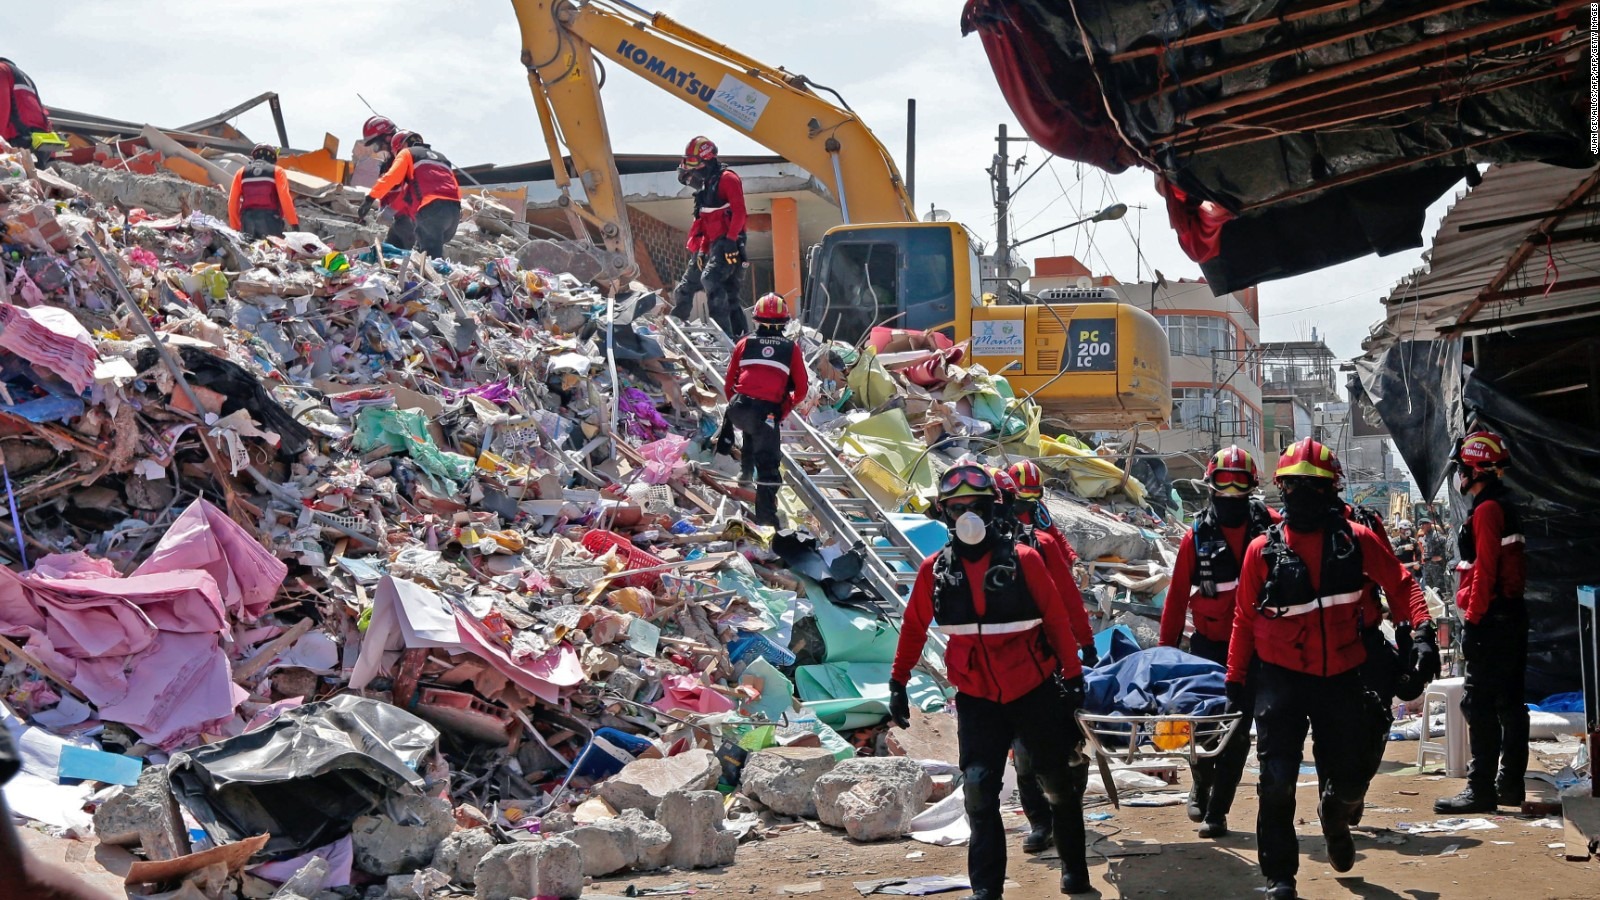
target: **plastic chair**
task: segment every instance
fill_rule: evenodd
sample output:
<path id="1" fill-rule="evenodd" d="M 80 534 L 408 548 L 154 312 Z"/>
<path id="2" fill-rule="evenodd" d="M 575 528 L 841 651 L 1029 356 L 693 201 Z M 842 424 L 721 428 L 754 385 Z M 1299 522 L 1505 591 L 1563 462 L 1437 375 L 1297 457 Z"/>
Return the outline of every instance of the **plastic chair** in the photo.
<path id="1" fill-rule="evenodd" d="M 1467 725 L 1461 706 L 1465 679 L 1461 677 L 1434 680 L 1422 694 L 1424 724 L 1418 745 L 1417 766 L 1423 769 L 1428 754 L 1444 757 L 1445 773 L 1448 777 L 1465 777 L 1469 755 Z M 1442 741 L 1430 740 L 1431 705 L 1436 701 L 1445 704 L 1445 731 Z"/>

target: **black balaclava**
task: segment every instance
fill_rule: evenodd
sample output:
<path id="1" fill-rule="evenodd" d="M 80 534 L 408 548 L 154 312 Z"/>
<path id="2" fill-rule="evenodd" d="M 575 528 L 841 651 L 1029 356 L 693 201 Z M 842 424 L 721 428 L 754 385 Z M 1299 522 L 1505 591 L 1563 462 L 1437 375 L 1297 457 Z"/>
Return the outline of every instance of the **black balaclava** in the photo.
<path id="1" fill-rule="evenodd" d="M 1308 479 L 1293 483 L 1295 487 L 1283 491 L 1285 514 L 1290 528 L 1299 531 L 1309 531 L 1323 528 L 1338 509 L 1339 503 L 1334 481 L 1330 479 Z"/>
<path id="2" fill-rule="evenodd" d="M 1218 493 L 1212 496 L 1212 505 L 1219 525 L 1231 528 L 1241 526 L 1247 522 L 1249 511 L 1249 495 L 1230 495 Z"/>

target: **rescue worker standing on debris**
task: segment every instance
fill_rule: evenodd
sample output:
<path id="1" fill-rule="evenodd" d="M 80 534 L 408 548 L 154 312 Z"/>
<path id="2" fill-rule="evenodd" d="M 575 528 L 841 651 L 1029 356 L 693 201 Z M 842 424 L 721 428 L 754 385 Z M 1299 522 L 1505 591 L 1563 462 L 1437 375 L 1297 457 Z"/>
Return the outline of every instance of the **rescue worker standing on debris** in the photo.
<path id="1" fill-rule="evenodd" d="M 0 137 L 14 148 L 33 151 L 33 134 L 52 132 L 52 125 L 33 81 L 9 59 L 0 57 Z M 48 154 L 41 154 L 40 164 L 47 160 Z"/>
<path id="2" fill-rule="evenodd" d="M 967 869 L 975 900 L 1000 900 L 1006 875 L 1005 829 L 1000 810 L 1000 794 L 1008 750 L 1018 737 L 1029 749 L 1052 813 L 1055 842 L 1063 864 L 1061 892 L 1076 893 L 1091 890 L 1085 855 L 1082 799 L 1088 772 L 1074 713 L 1083 703 L 1083 676 L 1071 623 L 1043 557 L 1029 545 L 1010 542 L 999 531 L 996 478 L 983 465 L 959 464 L 941 475 L 936 502 L 938 514 L 951 529 L 950 543 L 920 566 L 904 617 L 890 682 L 890 715 L 896 726 L 909 727 L 910 713 L 907 682 L 922 653 L 930 622 L 936 621 L 949 640 L 945 655 L 949 681 L 956 687 L 957 731 L 966 811 L 971 827 Z"/>
<path id="3" fill-rule="evenodd" d="M 229 226 L 252 239 L 283 235 L 286 228 L 299 229 L 299 221 L 284 170 L 276 164 L 278 155 L 274 148 L 265 144 L 256 144 L 251 152 L 251 160 L 235 174 L 229 194 Z"/>
<path id="4" fill-rule="evenodd" d="M 1041 552 L 1069 618 L 1083 666 L 1089 669 L 1099 663 L 1091 624 L 1074 573 L 1076 554 L 1066 540 L 1050 521 L 1048 511 L 1041 504 L 1044 489 L 1042 472 L 1032 460 L 1022 460 L 996 476 L 1007 510 L 1014 523 L 1015 540 Z M 1025 853 L 1040 853 L 1053 846 L 1053 818 L 1050 806 L 1038 777 L 1036 765 L 1026 745 L 1020 740 L 1013 740 L 1012 751 L 1018 778 L 1018 797 L 1031 829 L 1021 842 Z"/>
<path id="5" fill-rule="evenodd" d="M 1460 645 L 1466 668 L 1462 705 L 1468 725 L 1470 756 L 1466 789 L 1455 797 L 1436 800 L 1435 812 L 1453 815 L 1494 811 L 1497 805 L 1520 806 L 1524 798 L 1524 778 L 1528 760 L 1529 716 L 1523 701 L 1528 642 L 1528 616 L 1525 601 L 1525 539 L 1518 511 L 1511 502 L 1501 477 L 1512 461 L 1504 437 L 1491 431 L 1476 431 L 1460 441 L 1453 456 L 1458 490 L 1472 501 L 1472 512 L 1459 531 L 1457 604 L 1464 618 Z"/>
<path id="6" fill-rule="evenodd" d="M 380 201 L 394 192 L 401 191 L 416 203 L 415 223 L 416 247 L 434 258 L 443 258 L 445 246 L 455 235 L 460 222 L 461 198 L 459 184 L 450 161 L 433 149 L 416 133 L 401 130 L 392 137 L 390 146 L 396 156 L 389 168 L 374 185 L 358 212 L 358 220 L 364 221 L 374 202 Z"/>
<path id="7" fill-rule="evenodd" d="M 710 317 L 731 337 L 736 338 L 746 332 L 747 322 L 739 298 L 739 278 L 743 266 L 747 214 L 742 180 L 738 174 L 722 166 L 714 143 L 704 136 L 698 136 L 689 142 L 678 171 L 679 181 L 693 189 L 694 217 L 686 245 L 692 257 L 673 295 L 674 303 L 672 315 L 686 321 L 691 318 L 695 293 L 705 291 Z"/>
<path id="8" fill-rule="evenodd" d="M 1279 461 L 1275 479 L 1284 499 L 1285 519 L 1251 542 L 1241 565 L 1228 660 L 1227 689 L 1230 709 L 1244 709 L 1252 690 L 1260 767 L 1257 837 L 1261 869 L 1269 883 L 1268 900 L 1293 900 L 1299 860 L 1295 821 L 1295 793 L 1308 727 L 1313 736 L 1313 755 L 1323 788 L 1318 811 L 1331 865 L 1338 873 L 1351 870 L 1356 852 L 1349 826 L 1366 790 L 1369 707 L 1359 669 L 1365 657 L 1362 633 L 1362 588 L 1369 575 L 1392 597 L 1406 597 L 1418 591 L 1386 542 L 1369 529 L 1345 518 L 1337 490 L 1340 471 L 1334 452 L 1310 438 L 1289 446 Z"/>
<path id="9" fill-rule="evenodd" d="M 804 400 L 810 386 L 803 355 L 797 342 L 782 336 L 790 317 L 787 302 L 776 294 L 766 294 L 755 304 L 756 333 L 739 339 L 732 352 L 724 383 L 729 402 L 726 415 L 730 424 L 744 434 L 741 446 L 741 481 L 749 482 L 753 474 L 756 484 L 755 523 L 777 527 L 777 497 L 781 484 L 781 425 L 793 408 Z M 727 454 L 731 448 L 732 431 L 725 428 L 716 452 Z"/>
<path id="10" fill-rule="evenodd" d="M 408 183 L 400 189 L 388 192 L 380 201 L 380 205 L 391 213 L 393 219 L 384 241 L 390 245 L 403 250 L 413 249 L 416 242 L 416 203 L 412 193 L 412 185 Z M 364 123 L 362 143 L 370 149 L 374 158 L 379 161 L 380 177 L 392 167 L 396 154 L 390 145 L 398 131 L 397 125 L 386 117 L 374 115 Z"/>
<path id="11" fill-rule="evenodd" d="M 1160 645 L 1178 648 L 1189 615 L 1195 627 L 1189 641 L 1189 653 L 1226 666 L 1242 559 L 1251 543 L 1281 518 L 1251 493 L 1259 486 L 1259 468 L 1249 452 L 1234 445 L 1217 452 L 1209 462 L 1203 479 L 1212 492 L 1210 505 L 1198 516 L 1180 544 L 1167 597 L 1161 616 Z M 1186 810 L 1191 821 L 1203 823 L 1197 834 L 1204 839 L 1228 835 L 1227 817 L 1241 779 L 1250 748 L 1250 731 L 1246 723 L 1233 731 L 1226 745 L 1215 757 L 1196 759 L 1193 768 L 1194 783 Z M 1237 701 L 1238 711 L 1248 716 L 1252 713 L 1249 681 Z"/>

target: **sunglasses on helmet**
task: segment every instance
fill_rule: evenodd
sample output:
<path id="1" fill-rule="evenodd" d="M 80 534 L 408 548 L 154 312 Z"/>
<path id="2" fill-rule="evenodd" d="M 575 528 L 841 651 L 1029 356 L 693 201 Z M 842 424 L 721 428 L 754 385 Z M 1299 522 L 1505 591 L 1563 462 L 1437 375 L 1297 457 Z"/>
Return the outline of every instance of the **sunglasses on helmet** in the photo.
<path id="1" fill-rule="evenodd" d="M 964 485 L 985 491 L 991 491 L 994 487 L 994 482 L 992 476 L 982 468 L 975 466 L 957 466 L 945 472 L 941 477 L 939 484 L 940 494 L 949 493 Z"/>

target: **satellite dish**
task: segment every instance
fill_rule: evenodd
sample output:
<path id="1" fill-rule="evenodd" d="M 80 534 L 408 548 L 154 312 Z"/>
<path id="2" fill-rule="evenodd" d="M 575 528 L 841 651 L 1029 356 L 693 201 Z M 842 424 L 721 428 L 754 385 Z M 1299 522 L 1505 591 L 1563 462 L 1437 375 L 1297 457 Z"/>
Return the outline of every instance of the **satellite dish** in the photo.
<path id="1" fill-rule="evenodd" d="M 923 217 L 923 222 L 936 223 L 950 222 L 952 219 L 951 213 L 946 210 L 930 207 L 929 211 Z"/>
<path id="2" fill-rule="evenodd" d="M 1088 276 L 1079 275 L 1076 281 L 1077 288 L 1084 290 L 1090 290 L 1093 286 L 1093 280 Z"/>

